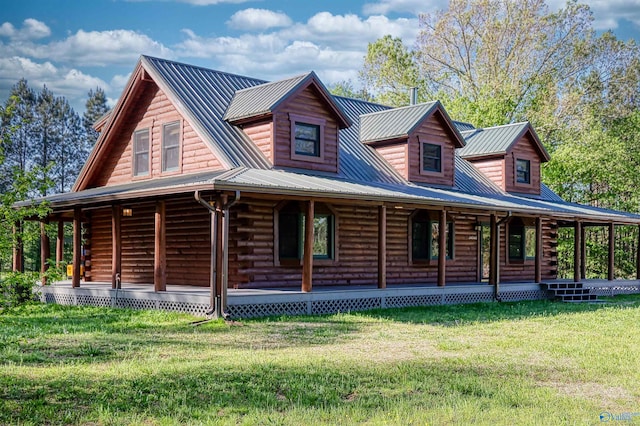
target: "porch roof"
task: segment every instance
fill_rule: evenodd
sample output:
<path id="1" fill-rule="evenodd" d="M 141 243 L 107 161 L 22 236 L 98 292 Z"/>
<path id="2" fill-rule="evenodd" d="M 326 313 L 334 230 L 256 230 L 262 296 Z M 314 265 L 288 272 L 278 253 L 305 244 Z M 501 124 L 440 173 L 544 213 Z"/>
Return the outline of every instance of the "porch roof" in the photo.
<path id="1" fill-rule="evenodd" d="M 186 194 L 196 191 L 234 191 L 294 197 L 327 198 L 368 202 L 432 206 L 444 206 L 485 211 L 513 212 L 518 214 L 551 216 L 568 220 L 579 219 L 599 222 L 640 223 L 640 215 L 569 203 L 559 200 L 557 196 L 548 198 L 532 198 L 496 192 L 493 186 L 470 188 L 460 190 L 413 184 L 396 184 L 349 180 L 326 173 L 288 169 L 270 170 L 246 168 L 241 167 L 228 171 L 213 171 L 89 189 L 80 191 L 54 195 L 18 204 L 24 206 L 34 202 L 47 201 L 55 211 L 63 211 L 75 206 L 96 206 L 122 201 Z"/>

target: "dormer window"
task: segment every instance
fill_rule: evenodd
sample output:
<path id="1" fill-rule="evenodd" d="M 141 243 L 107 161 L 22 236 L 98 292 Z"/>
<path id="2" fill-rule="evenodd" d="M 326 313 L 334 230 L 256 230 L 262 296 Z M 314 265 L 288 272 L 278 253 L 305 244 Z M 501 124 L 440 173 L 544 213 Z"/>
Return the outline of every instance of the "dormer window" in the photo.
<path id="1" fill-rule="evenodd" d="M 290 113 L 289 118 L 291 125 L 291 158 L 298 160 L 316 162 L 324 162 L 324 129 L 326 120 L 321 118 L 316 117 L 302 116 Z"/>
<path id="2" fill-rule="evenodd" d="M 531 165 L 530 160 L 520 159 L 516 159 L 516 182 L 524 184 L 530 184 L 531 180 Z"/>
<path id="3" fill-rule="evenodd" d="M 422 172 L 429 172 L 442 173 L 442 146 L 438 144 L 435 144 L 423 142 L 421 145 L 421 154 L 422 166 L 421 168 Z"/>
<path id="4" fill-rule="evenodd" d="M 318 125 L 295 122 L 295 138 L 294 142 L 295 146 L 295 154 L 300 155 L 304 155 L 316 157 L 320 157 L 320 126 Z"/>

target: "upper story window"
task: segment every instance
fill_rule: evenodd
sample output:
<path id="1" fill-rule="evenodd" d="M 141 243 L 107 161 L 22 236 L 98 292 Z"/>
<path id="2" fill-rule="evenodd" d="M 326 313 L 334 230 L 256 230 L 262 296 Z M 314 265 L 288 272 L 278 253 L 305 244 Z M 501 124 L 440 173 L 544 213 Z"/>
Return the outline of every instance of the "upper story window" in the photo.
<path id="1" fill-rule="evenodd" d="M 421 156 L 422 166 L 421 170 L 425 172 L 433 172 L 442 173 L 442 146 L 438 144 L 435 144 L 423 142 L 421 145 Z"/>
<path id="2" fill-rule="evenodd" d="M 304 238 L 305 216 L 298 203 L 292 202 L 286 205 L 278 211 L 278 217 L 277 221 L 278 231 L 278 250 L 279 260 L 300 260 L 303 255 Z M 314 259 L 335 259 L 335 216 L 328 208 L 321 205 L 316 205 L 316 211 L 314 215 L 313 224 L 314 237 L 313 254 Z"/>
<path id="3" fill-rule="evenodd" d="M 142 129 L 134 132 L 133 143 L 133 176 L 145 176 L 149 174 L 150 162 L 149 129 Z"/>
<path id="4" fill-rule="evenodd" d="M 530 167 L 531 165 L 530 160 L 520 159 L 516 159 L 516 182 L 518 183 L 531 184 L 531 172 Z"/>
<path id="5" fill-rule="evenodd" d="M 425 261 L 438 259 L 439 253 L 439 238 L 440 228 L 438 220 L 431 219 L 427 213 L 422 212 L 417 214 L 412 218 L 411 227 L 411 252 L 413 261 Z M 453 258 L 454 248 L 454 224 L 451 222 L 447 222 L 446 237 L 446 258 L 449 259 Z"/>
<path id="6" fill-rule="evenodd" d="M 321 118 L 302 116 L 290 113 L 289 118 L 291 122 L 291 158 L 298 160 L 316 162 L 320 162 L 324 161 L 324 129 L 326 120 Z"/>
<path id="7" fill-rule="evenodd" d="M 180 121 L 170 123 L 163 125 L 162 150 L 162 172 L 171 171 L 179 170 L 180 150 Z"/>

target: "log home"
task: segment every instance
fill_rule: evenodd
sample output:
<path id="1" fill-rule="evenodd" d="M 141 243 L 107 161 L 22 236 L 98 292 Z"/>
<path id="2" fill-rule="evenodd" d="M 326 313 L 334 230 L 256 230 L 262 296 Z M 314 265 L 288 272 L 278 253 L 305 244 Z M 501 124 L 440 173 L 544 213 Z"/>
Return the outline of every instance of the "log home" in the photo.
<path id="1" fill-rule="evenodd" d="M 640 216 L 564 202 L 541 182 L 540 166 L 550 158 L 529 122 L 483 129 L 452 120 L 439 101 L 397 108 L 331 95 L 314 72 L 279 81 L 269 82 L 142 55 L 113 111 L 96 124 L 101 134 L 71 192 L 47 197 L 53 211 L 46 221 L 73 222 L 74 236 L 73 288 L 89 282 L 104 283 L 105 287 L 119 288 L 123 283 L 148 285 L 156 292 L 166 292 L 167 284 L 210 287 L 212 311 L 217 315 L 225 310 L 227 289 L 295 288 L 307 293 L 324 286 L 351 288 L 360 285 L 438 285 L 486 282 L 498 289 L 499 283 L 522 282 L 540 283 L 557 278 L 557 242 L 559 226 L 575 227 L 575 282 L 582 280 L 582 228 L 589 225 L 608 225 L 612 236 L 616 224 L 640 224 Z"/>

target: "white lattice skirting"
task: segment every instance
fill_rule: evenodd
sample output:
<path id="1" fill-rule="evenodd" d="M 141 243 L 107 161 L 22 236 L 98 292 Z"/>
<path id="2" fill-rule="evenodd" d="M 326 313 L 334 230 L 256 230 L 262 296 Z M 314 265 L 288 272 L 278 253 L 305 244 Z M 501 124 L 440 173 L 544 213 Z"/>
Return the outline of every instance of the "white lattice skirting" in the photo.
<path id="1" fill-rule="evenodd" d="M 493 287 L 477 285 L 470 286 L 455 286 L 439 288 L 429 287 L 359 290 L 320 291 L 308 293 L 286 291 L 267 294 L 228 296 L 228 313 L 234 318 L 245 318 L 284 315 L 292 315 L 325 314 L 385 308 L 488 302 L 494 301 Z M 39 287 L 42 302 L 66 305 L 85 305 L 105 307 L 140 309 L 154 309 L 187 313 L 204 317 L 209 309 L 209 300 L 208 296 L 183 293 L 101 289 L 58 287 Z M 546 293 L 536 284 L 501 284 L 500 297 L 502 301 L 538 300 L 547 298 Z"/>

